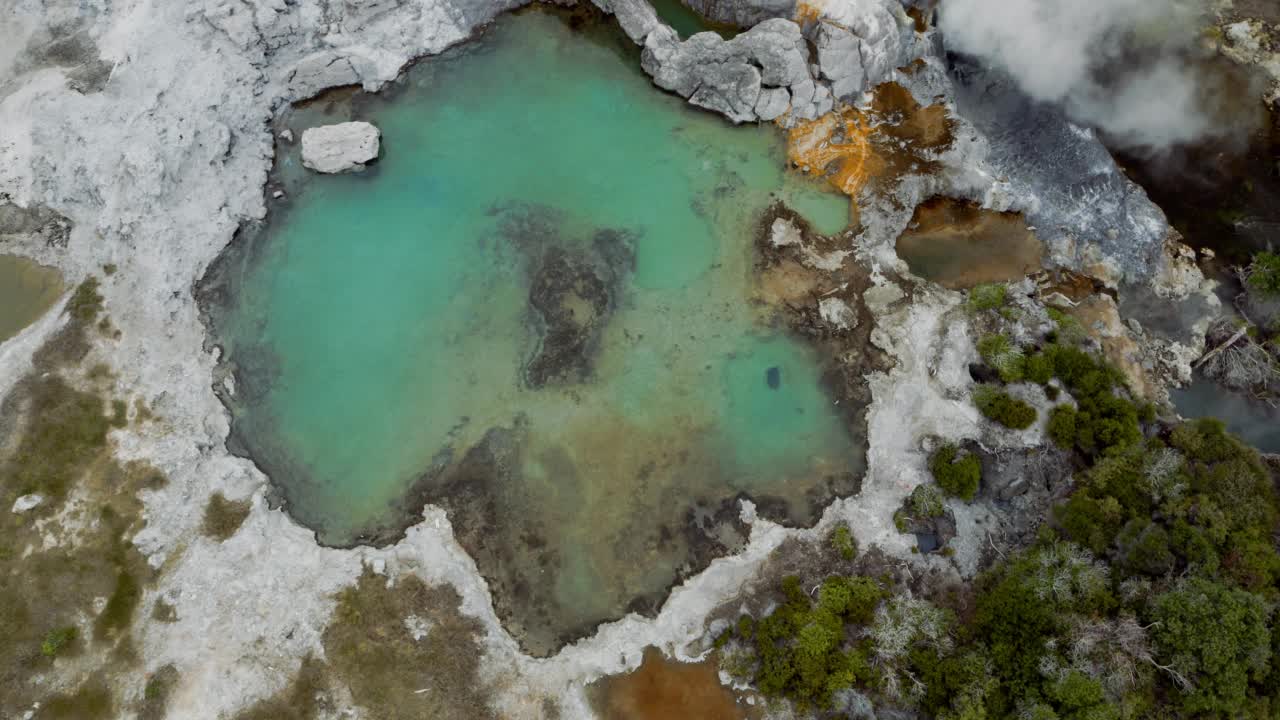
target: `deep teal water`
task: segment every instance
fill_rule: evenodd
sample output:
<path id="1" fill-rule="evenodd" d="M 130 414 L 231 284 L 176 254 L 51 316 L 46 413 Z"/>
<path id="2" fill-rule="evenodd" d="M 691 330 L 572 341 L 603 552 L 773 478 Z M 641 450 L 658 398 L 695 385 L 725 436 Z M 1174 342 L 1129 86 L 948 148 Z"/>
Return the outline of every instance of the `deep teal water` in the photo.
<path id="1" fill-rule="evenodd" d="M 456 461 L 495 427 L 523 427 L 520 460 L 490 504 L 491 542 L 509 544 L 516 558 L 533 534 L 554 560 L 526 590 L 548 635 L 618 615 L 634 598 L 666 589 L 691 557 L 684 536 L 657 535 L 659 526 L 680 527 L 693 503 L 715 504 L 744 491 L 788 500 L 791 521 L 814 520 L 807 496 L 834 473 L 861 473 L 861 447 L 819 385 L 819 360 L 809 348 L 771 325 L 769 309 L 752 302 L 752 241 L 761 211 L 780 198 L 830 233 L 847 223 L 847 199 L 784 169 L 783 137 L 773 127 L 733 127 L 656 90 L 639 71 L 636 57 L 610 33 L 584 36 L 552 15 L 530 12 L 502 18 L 477 43 L 415 67 L 391 94 L 298 111 L 294 129 L 353 116 L 376 123 L 384 135 L 383 158 L 363 175 L 322 177 L 300 170 L 295 149 L 285 147 L 277 171 L 292 201 L 223 263 L 231 290 L 215 313 L 215 332 L 236 374 L 233 435 L 281 487 L 291 513 L 328 543 L 349 544 L 394 521 L 398 501 L 448 449 Z M 600 259 L 592 243 L 604 231 L 629 239 L 634 261 L 611 260 L 619 281 L 584 380 L 533 388 L 522 380 L 522 368 L 541 339 L 530 305 L 530 273 L 551 246 Z M 527 620 L 523 631 L 535 640 L 541 630 Z"/>

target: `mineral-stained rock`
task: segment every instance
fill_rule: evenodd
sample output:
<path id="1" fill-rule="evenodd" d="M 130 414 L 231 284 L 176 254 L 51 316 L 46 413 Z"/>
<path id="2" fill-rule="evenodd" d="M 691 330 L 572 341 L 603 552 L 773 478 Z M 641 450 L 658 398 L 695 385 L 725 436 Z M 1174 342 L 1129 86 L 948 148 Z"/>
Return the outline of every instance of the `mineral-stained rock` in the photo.
<path id="1" fill-rule="evenodd" d="M 366 122 L 348 122 L 339 124 L 306 129 L 302 136 L 302 159 L 305 167 L 323 173 L 338 173 L 363 170 L 366 163 L 377 158 L 380 147 L 380 131 L 374 126 Z"/>

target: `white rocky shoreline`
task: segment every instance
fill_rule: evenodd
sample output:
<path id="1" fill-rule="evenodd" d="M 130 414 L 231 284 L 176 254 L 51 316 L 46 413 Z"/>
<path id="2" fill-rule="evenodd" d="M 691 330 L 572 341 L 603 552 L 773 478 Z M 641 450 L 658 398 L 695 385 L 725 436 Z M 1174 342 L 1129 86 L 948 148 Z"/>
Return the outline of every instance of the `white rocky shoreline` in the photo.
<path id="1" fill-rule="evenodd" d="M 913 487 L 928 477 L 920 441 L 927 436 L 1031 444 L 1038 436 L 1000 437 L 967 401 L 967 363 L 977 355 L 964 324 L 946 319 L 963 296 L 911 279 L 892 246 L 917 202 L 939 192 L 981 201 L 990 207 L 1053 216 L 1053 201 L 1032 184 L 1008 179 L 985 137 L 963 120 L 938 176 L 905 179 L 898 200 L 867 198 L 856 257 L 872 269 L 877 288 L 867 298 L 878 324 L 872 340 L 897 363 L 891 371 L 871 376 L 869 467 L 861 495 L 833 503 L 816 529 L 796 531 L 756 520 L 748 547 L 677 587 L 655 619 L 627 616 L 546 660 L 527 657 L 497 620 L 486 583 L 453 537 L 443 511 L 430 507 L 402 541 L 388 548 L 329 549 L 264 499 L 269 481 L 248 462 L 227 453 L 228 415 L 211 388 L 216 365 L 194 297 L 194 287 L 242 223 L 266 216 L 266 182 L 274 153 L 269 121 L 280 108 L 328 88 L 353 84 L 376 91 L 416 58 L 441 52 L 519 2 L 486 0 L 338 3 L 304 0 L 84 3 L 16 0 L 0 15 L 0 48 L 33 48 L 69 26 L 89 38 L 98 55 L 73 66 L 38 63 L 29 51 L 0 52 L 0 202 L 32 212 L 45 208 L 70 221 L 70 235 L 54 243 L 45 228 L 0 227 L 0 252 L 21 254 L 60 269 L 71 282 L 96 274 L 120 340 L 96 342 L 90 358 L 116 368 L 115 394 L 143 400 L 163 421 L 114 431 L 117 457 L 147 461 L 171 478 L 167 487 L 143 493 L 146 525 L 134 542 L 162 576 L 143 596 L 144 609 L 161 596 L 176 609 L 176 623 L 138 622 L 138 651 L 148 671 L 172 663 L 181 677 L 168 711 L 171 718 L 223 718 L 285 687 L 330 621 L 337 591 L 353 583 L 366 564 L 392 579 L 406 572 L 457 588 L 464 612 L 484 625 L 482 676 L 492 687 L 492 707 L 501 717 L 540 718 L 547 697 L 565 718 L 591 717 L 583 690 L 590 680 L 636 667 L 647 645 L 687 658 L 708 614 L 735 595 L 786 537 L 821 537 L 835 522 L 848 520 L 861 543 L 909 559 L 911 544 L 894 527 L 891 514 Z M 952 95 L 932 34 L 918 35 L 896 0 L 833 0 L 819 6 L 827 25 L 813 66 L 797 23 L 771 19 L 729 42 L 702 34 L 682 43 L 643 0 L 615 0 L 607 8 L 643 50 L 643 65 L 658 85 L 737 122 L 811 120 L 884 79 L 899 78 L 921 98 Z M 1133 215 L 1136 198 L 1122 209 L 1100 204 L 1069 231 L 1045 238 L 1056 264 L 1086 271 L 1112 286 L 1139 283 L 1166 297 L 1212 294 L 1149 200 L 1124 240 L 1145 243 L 1143 253 L 1119 256 L 1106 213 Z M 33 352 L 58 329 L 61 305 L 0 348 L 0 398 L 30 369 Z M 252 502 L 252 512 L 235 536 L 219 544 L 200 536 L 201 512 L 213 492 Z M 1165 377 L 1184 378 L 1199 346 L 1137 337 Z M 937 556 L 914 561 L 974 573 L 981 542 L 965 516 L 955 565 Z M 93 668 L 57 664 L 45 679 L 49 688 L 73 688 Z M 102 85 L 85 93 L 68 78 L 88 65 Z M 919 57 L 928 68 L 909 77 L 895 69 Z M 141 696 L 141 676 L 121 695 Z"/>

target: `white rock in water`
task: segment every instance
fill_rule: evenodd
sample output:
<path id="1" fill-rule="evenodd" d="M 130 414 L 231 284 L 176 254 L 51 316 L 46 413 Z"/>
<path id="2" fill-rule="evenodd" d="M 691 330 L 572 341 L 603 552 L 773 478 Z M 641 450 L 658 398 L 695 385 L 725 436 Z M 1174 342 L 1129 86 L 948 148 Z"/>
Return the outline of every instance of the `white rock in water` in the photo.
<path id="1" fill-rule="evenodd" d="M 24 513 L 40 505 L 45 498 L 39 494 L 29 494 L 17 498 L 12 508 L 12 512 L 16 514 Z"/>
<path id="2" fill-rule="evenodd" d="M 363 170 L 365 164 L 378 156 L 380 148 L 380 130 L 368 122 L 347 122 L 340 124 L 310 128 L 304 131 L 301 137 L 303 166 L 318 172 L 330 174 Z"/>

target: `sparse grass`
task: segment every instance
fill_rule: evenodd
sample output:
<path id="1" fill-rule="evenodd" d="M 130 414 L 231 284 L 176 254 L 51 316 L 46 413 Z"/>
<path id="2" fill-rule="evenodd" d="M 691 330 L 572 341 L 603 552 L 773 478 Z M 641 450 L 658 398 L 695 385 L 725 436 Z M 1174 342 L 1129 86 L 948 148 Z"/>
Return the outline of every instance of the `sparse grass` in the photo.
<path id="1" fill-rule="evenodd" d="M 158 472 L 139 463 L 123 468 L 111 459 L 105 435 L 111 424 L 100 396 L 72 389 L 56 373 L 21 380 L 0 409 L 0 427 L 10 434 L 10 455 L 0 458 L 0 501 L 35 490 L 49 498 L 37 508 L 21 515 L 0 511 L 0 638 L 0 717 L 20 717 L 32 702 L 47 700 L 48 685 L 32 682 L 38 664 L 72 653 L 108 651 L 115 666 L 127 663 L 132 653 L 129 632 L 143 584 L 152 572 L 130 540 L 141 524 L 137 490 Z M 95 718 L 115 715 L 84 710 L 111 706 L 109 678 L 51 700 L 39 717 Z M 52 531 L 58 537 L 56 521 L 37 530 L 35 521 L 58 513 L 72 492 L 82 502 L 66 511 L 81 531 L 46 548 L 41 536 Z M 94 632 L 84 637 L 72 631 L 83 616 L 93 618 Z M 106 607 L 96 614 L 94 598 L 107 598 Z"/>
<path id="2" fill-rule="evenodd" d="M 94 638 L 100 640 L 114 637 L 130 625 L 141 596 L 141 589 L 138 582 L 129 569 L 123 567 L 118 571 L 115 587 L 105 607 L 95 622 Z"/>
<path id="3" fill-rule="evenodd" d="M 323 637 L 324 651 L 336 676 L 348 686 L 355 703 L 368 711 L 370 717 L 394 719 L 402 718 L 473 719 L 494 717 L 486 706 L 484 689 L 476 676 L 480 653 L 475 640 L 482 630 L 478 622 L 459 613 L 460 598 L 450 586 L 430 587 L 414 576 L 400 577 L 394 587 L 388 588 L 384 578 L 366 570 L 356 585 L 339 592 L 336 612 Z M 405 626 L 405 618 L 413 615 L 433 623 L 427 635 L 416 641 Z"/>
<path id="4" fill-rule="evenodd" d="M 97 278 L 91 276 L 82 282 L 77 288 L 68 302 L 66 311 L 74 322 L 86 325 L 93 322 L 99 314 L 103 306 L 103 298 L 98 291 L 100 284 Z"/>
<path id="5" fill-rule="evenodd" d="M 107 434 L 114 422 L 105 415 L 103 399 L 97 395 L 73 389 L 56 374 L 28 380 L 26 389 L 32 411 L 28 413 L 27 425 L 13 457 L 0 465 L 0 482 L 7 493 L 15 495 L 39 493 L 60 501 L 92 460 L 100 454 L 106 446 Z"/>
<path id="6" fill-rule="evenodd" d="M 251 509 L 251 503 L 247 501 L 229 501 L 220 491 L 214 493 L 210 498 L 205 510 L 203 522 L 203 531 L 205 535 L 220 542 L 227 540 L 235 534 L 248 516 Z"/>
<path id="7" fill-rule="evenodd" d="M 259 702 L 237 716 L 237 720 L 310 720 L 317 717 L 321 711 L 329 707 L 328 688 L 324 663 L 309 654 L 303 659 L 300 669 L 292 682 L 277 695 Z"/>
<path id="8" fill-rule="evenodd" d="M 1022 350 L 1011 342 L 1007 337 L 1001 334 L 992 334 L 982 337 L 978 343 L 977 347 L 984 362 L 999 373 L 1001 380 L 1008 383 L 1019 382 L 1024 379 L 1026 368 L 1026 359 Z"/>
<path id="9" fill-rule="evenodd" d="M 64 311 L 69 317 L 67 324 L 33 355 L 33 364 L 38 368 L 49 370 L 70 366 L 80 362 L 91 348 L 86 330 L 94 324 L 102 310 L 103 298 L 98 292 L 99 283 L 95 277 L 89 277 L 78 286 L 69 300 Z"/>
<path id="10" fill-rule="evenodd" d="M 111 718 L 115 716 L 114 712 L 115 708 L 112 694 L 105 679 L 100 675 L 96 675 L 84 683 L 73 693 L 55 695 L 44 702 L 34 720 L 94 720 Z"/>
<path id="11" fill-rule="evenodd" d="M 975 312 L 994 310 L 1003 306 L 1007 298 L 1007 287 L 1000 283 L 979 284 L 969 291 L 969 308 Z"/>
<path id="12" fill-rule="evenodd" d="M 164 720 L 169 698 L 180 676 L 174 665 L 170 664 L 162 667 L 148 677 L 144 689 L 143 697 L 138 710 L 138 720 Z"/>
<path id="13" fill-rule="evenodd" d="M 176 622 L 178 618 L 175 606 L 167 602 L 162 598 L 156 600 L 153 606 L 151 617 L 154 621 L 169 623 Z"/>

